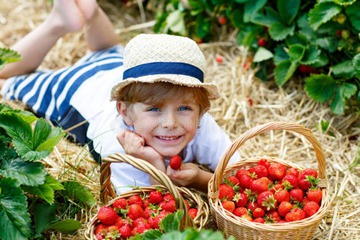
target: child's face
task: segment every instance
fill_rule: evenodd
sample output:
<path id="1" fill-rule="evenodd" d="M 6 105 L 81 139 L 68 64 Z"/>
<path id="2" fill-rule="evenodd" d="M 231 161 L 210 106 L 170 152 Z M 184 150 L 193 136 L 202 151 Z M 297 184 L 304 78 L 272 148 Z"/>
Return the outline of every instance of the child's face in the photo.
<path id="1" fill-rule="evenodd" d="M 184 95 L 182 98 L 176 99 L 169 99 L 160 105 L 154 105 L 142 103 L 135 103 L 128 106 L 125 121 L 126 119 L 127 124 L 133 126 L 137 134 L 144 138 L 145 144 L 152 147 L 160 154 L 165 157 L 170 157 L 177 154 L 194 138 L 199 124 L 200 116 L 200 110 L 199 106 L 191 96 Z"/>

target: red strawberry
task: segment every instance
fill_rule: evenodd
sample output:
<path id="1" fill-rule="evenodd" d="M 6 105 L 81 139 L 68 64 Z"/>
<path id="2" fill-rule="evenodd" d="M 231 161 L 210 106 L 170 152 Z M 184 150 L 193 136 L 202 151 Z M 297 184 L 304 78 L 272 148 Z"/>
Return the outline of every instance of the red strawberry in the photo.
<path id="1" fill-rule="evenodd" d="M 232 200 L 235 195 L 235 190 L 230 186 L 226 184 L 220 184 L 219 189 L 219 199 L 222 200 Z"/>
<path id="2" fill-rule="evenodd" d="M 309 217 L 313 215 L 318 211 L 320 207 L 319 204 L 313 201 L 310 201 L 305 204 L 303 209 L 307 217 Z"/>
<path id="3" fill-rule="evenodd" d="M 262 47 L 265 47 L 267 43 L 267 41 L 263 38 L 259 38 L 258 41 L 258 45 Z"/>
<path id="4" fill-rule="evenodd" d="M 165 193 L 163 196 L 163 200 L 166 201 L 175 200 L 175 199 L 172 195 L 172 194 L 168 192 L 169 193 Z"/>
<path id="5" fill-rule="evenodd" d="M 230 176 L 225 179 L 225 183 L 229 184 L 231 186 L 238 186 L 240 182 L 239 183 L 239 179 L 234 176 Z"/>
<path id="6" fill-rule="evenodd" d="M 234 196 L 233 200 L 235 201 L 237 207 L 243 207 L 247 204 L 248 200 L 248 198 L 247 194 L 243 193 L 238 193 Z"/>
<path id="7" fill-rule="evenodd" d="M 266 211 L 270 211 L 270 210 L 275 208 L 276 202 L 276 201 L 272 192 L 270 191 L 263 191 L 265 192 L 261 192 L 258 196 L 257 201 L 258 206 L 263 207 Z"/>
<path id="8" fill-rule="evenodd" d="M 276 191 L 274 194 L 274 198 L 275 198 L 278 204 L 282 202 L 287 201 L 287 202 L 290 201 L 290 195 L 288 191 L 284 189 L 282 190 Z"/>
<path id="9" fill-rule="evenodd" d="M 256 218 L 263 217 L 265 214 L 265 212 L 262 208 L 258 207 L 256 208 L 252 211 L 252 213 L 254 218 Z"/>
<path id="10" fill-rule="evenodd" d="M 270 183 L 268 178 L 267 177 L 263 177 L 252 181 L 250 187 L 250 189 L 254 192 L 259 194 L 260 193 L 268 190 L 269 183 Z"/>
<path id="11" fill-rule="evenodd" d="M 268 170 L 265 166 L 261 165 L 257 165 L 249 169 L 249 172 L 255 174 L 255 178 L 257 179 L 263 177 L 268 177 Z"/>
<path id="12" fill-rule="evenodd" d="M 218 17 L 218 20 L 219 24 L 224 25 L 226 24 L 227 20 L 228 19 L 224 16 L 222 15 Z"/>
<path id="13" fill-rule="evenodd" d="M 260 223 L 265 223 L 265 219 L 261 217 L 257 218 L 256 217 L 253 221 L 253 222 Z"/>
<path id="14" fill-rule="evenodd" d="M 297 177 L 299 173 L 298 169 L 293 167 L 291 167 L 287 169 L 286 174 L 287 175 L 293 175 Z"/>
<path id="15" fill-rule="evenodd" d="M 169 163 L 170 167 L 175 170 L 181 169 L 180 168 L 182 164 L 182 158 L 178 155 L 174 155 L 176 156 L 171 157 Z"/>
<path id="16" fill-rule="evenodd" d="M 247 206 L 248 209 L 252 211 L 258 207 L 258 204 L 255 202 L 249 202 Z"/>
<path id="17" fill-rule="evenodd" d="M 266 167 L 267 169 L 269 167 L 271 163 L 267 160 L 267 159 L 263 158 L 259 160 L 261 161 L 258 162 L 258 165 L 261 165 Z"/>
<path id="18" fill-rule="evenodd" d="M 282 184 L 284 185 L 285 189 L 286 189 L 290 190 L 288 189 L 296 188 L 298 185 L 299 181 L 297 176 L 288 174 L 287 175 L 286 174 L 282 180 Z"/>
<path id="19" fill-rule="evenodd" d="M 277 223 L 277 222 L 281 221 L 281 217 L 277 211 L 273 210 L 274 211 L 271 211 L 267 213 L 266 212 L 266 217 L 269 222 Z"/>
<path id="20" fill-rule="evenodd" d="M 305 212 L 301 209 L 300 208 L 297 208 L 293 209 L 288 213 L 285 216 L 285 220 L 288 222 L 296 221 L 304 219 L 306 216 Z"/>
<path id="21" fill-rule="evenodd" d="M 130 205 L 128 208 L 128 212 L 127 214 L 130 219 L 134 220 L 138 218 L 143 216 L 144 212 L 144 211 L 140 205 L 135 203 L 135 204 Z"/>
<path id="22" fill-rule="evenodd" d="M 116 211 L 111 207 L 107 206 L 104 206 L 99 209 L 97 216 L 100 221 L 101 222 L 107 225 L 111 225 L 115 223 L 119 217 Z"/>
<path id="23" fill-rule="evenodd" d="M 168 200 L 170 201 L 162 202 L 163 204 L 160 205 L 162 209 L 168 212 L 172 213 L 176 211 L 176 201 L 174 200 Z"/>
<path id="24" fill-rule="evenodd" d="M 298 176 L 299 182 L 299 187 L 304 190 L 308 190 L 310 187 L 315 186 L 316 186 L 318 182 L 318 177 L 317 179 L 318 174 L 316 170 L 311 168 L 307 168 L 300 172 Z"/>
<path id="25" fill-rule="evenodd" d="M 139 195 L 133 195 L 128 198 L 128 203 L 129 205 L 136 204 L 140 205 L 141 209 L 143 206 L 143 201 Z"/>
<path id="26" fill-rule="evenodd" d="M 279 180 L 283 179 L 286 174 L 287 168 L 286 166 L 280 163 L 273 163 L 269 166 L 268 170 L 269 178 L 273 180 Z"/>
<path id="27" fill-rule="evenodd" d="M 243 219 L 245 219 L 249 221 L 253 221 L 253 218 L 249 215 L 251 214 L 245 214 L 240 217 Z"/>
<path id="28" fill-rule="evenodd" d="M 116 200 L 115 201 L 112 205 L 113 208 L 122 209 L 126 209 L 126 208 L 128 204 L 126 199 L 125 198 L 121 198 Z"/>
<path id="29" fill-rule="evenodd" d="M 221 203 L 224 209 L 228 210 L 229 212 L 233 212 L 235 209 L 235 203 L 233 201 L 225 200 L 226 201 L 222 201 Z"/>
<path id="30" fill-rule="evenodd" d="M 238 172 L 237 170 L 236 176 L 239 180 L 239 183 L 240 187 L 245 188 L 250 188 L 250 186 L 253 180 L 251 176 L 250 177 L 250 172 L 246 170 L 239 170 Z"/>
<path id="31" fill-rule="evenodd" d="M 221 63 L 223 62 L 224 58 L 224 57 L 220 55 L 216 55 L 215 58 L 216 62 Z"/>
<path id="32" fill-rule="evenodd" d="M 290 196 L 290 200 L 293 201 L 298 202 L 302 202 L 304 197 L 304 193 L 302 189 L 298 188 L 294 189 L 293 189 L 289 192 Z"/>
<path id="33" fill-rule="evenodd" d="M 122 227 L 125 223 L 125 222 L 120 216 L 115 222 L 113 225 L 117 226 L 118 228 Z"/>
<path id="34" fill-rule="evenodd" d="M 283 190 L 284 188 L 284 186 L 282 185 L 283 184 L 277 183 L 271 187 L 270 191 L 274 193 L 280 190 Z"/>
<path id="35" fill-rule="evenodd" d="M 313 189 L 309 189 L 306 194 L 306 196 L 309 201 L 313 201 L 319 204 L 322 198 L 322 192 L 319 188 L 315 188 Z"/>
<path id="36" fill-rule="evenodd" d="M 198 213 L 198 209 L 194 208 L 190 208 L 188 211 L 189 215 L 192 219 L 196 219 L 194 218 L 196 217 Z"/>
<path id="37" fill-rule="evenodd" d="M 102 223 L 98 223 L 95 228 L 94 233 L 96 235 L 100 234 L 98 233 L 103 233 L 107 232 L 108 225 Z"/>
<path id="38" fill-rule="evenodd" d="M 282 201 L 278 207 L 278 211 L 279 215 L 283 217 L 288 213 L 289 213 L 292 208 L 293 208 L 293 204 L 289 203 L 291 202 L 284 201 L 283 203 Z"/>
<path id="39" fill-rule="evenodd" d="M 131 231 L 132 231 L 131 227 L 127 224 L 123 226 L 119 229 L 119 232 L 121 236 L 121 238 L 125 239 L 131 236 L 132 235 Z"/>
<path id="40" fill-rule="evenodd" d="M 153 204 L 159 204 L 163 199 L 162 193 L 158 191 L 151 191 L 149 195 L 149 202 Z"/>
<path id="41" fill-rule="evenodd" d="M 242 216 L 246 214 L 248 214 L 248 210 L 244 207 L 237 207 L 233 212 L 234 215 L 237 216 L 241 217 Z"/>

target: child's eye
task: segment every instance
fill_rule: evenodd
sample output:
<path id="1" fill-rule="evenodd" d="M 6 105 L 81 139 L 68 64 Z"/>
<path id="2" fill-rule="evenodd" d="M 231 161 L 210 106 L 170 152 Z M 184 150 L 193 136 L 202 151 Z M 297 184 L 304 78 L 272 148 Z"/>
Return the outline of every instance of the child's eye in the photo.
<path id="1" fill-rule="evenodd" d="M 184 111 L 191 110 L 190 107 L 186 106 L 181 106 L 180 108 L 179 106 L 179 111 Z"/>
<path id="2" fill-rule="evenodd" d="M 160 111 L 160 108 L 154 107 L 150 107 L 152 108 L 148 108 L 147 111 L 154 112 Z"/>

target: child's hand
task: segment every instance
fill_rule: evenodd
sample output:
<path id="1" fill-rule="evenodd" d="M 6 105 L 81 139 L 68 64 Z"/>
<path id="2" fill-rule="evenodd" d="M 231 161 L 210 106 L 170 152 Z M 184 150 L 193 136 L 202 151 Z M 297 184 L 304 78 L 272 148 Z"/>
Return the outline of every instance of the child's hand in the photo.
<path id="1" fill-rule="evenodd" d="M 194 183 L 199 174 L 200 169 L 199 168 L 196 164 L 190 163 L 183 163 L 180 169 L 178 170 L 174 170 L 169 166 L 168 165 L 166 173 L 168 176 L 176 185 L 181 186 L 188 186 Z"/>
<path id="2" fill-rule="evenodd" d="M 131 156 L 146 160 L 160 170 L 164 172 L 165 172 L 165 165 L 164 158 L 156 151 L 151 147 L 145 145 L 145 141 L 142 137 L 132 131 L 126 130 L 117 135 L 117 139 L 122 146 L 125 152 Z"/>

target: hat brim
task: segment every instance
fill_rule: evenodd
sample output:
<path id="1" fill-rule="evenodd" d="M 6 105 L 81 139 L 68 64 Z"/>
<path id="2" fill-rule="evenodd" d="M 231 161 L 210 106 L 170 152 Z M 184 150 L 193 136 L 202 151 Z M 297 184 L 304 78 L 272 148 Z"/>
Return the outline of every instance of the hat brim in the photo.
<path id="1" fill-rule="evenodd" d="M 166 82 L 171 83 L 175 85 L 178 85 L 190 87 L 200 87 L 206 89 L 209 94 L 209 99 L 212 100 L 219 98 L 220 94 L 218 89 L 216 85 L 212 83 L 204 83 L 200 82 L 197 78 L 190 77 L 190 76 L 170 74 L 160 74 L 156 75 L 152 75 L 133 78 L 128 78 L 119 83 L 112 88 L 111 95 L 111 100 L 117 100 L 119 95 L 123 88 L 130 84 L 135 83 L 145 83 Z"/>

